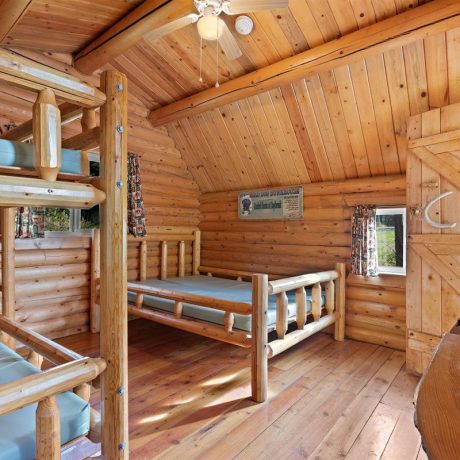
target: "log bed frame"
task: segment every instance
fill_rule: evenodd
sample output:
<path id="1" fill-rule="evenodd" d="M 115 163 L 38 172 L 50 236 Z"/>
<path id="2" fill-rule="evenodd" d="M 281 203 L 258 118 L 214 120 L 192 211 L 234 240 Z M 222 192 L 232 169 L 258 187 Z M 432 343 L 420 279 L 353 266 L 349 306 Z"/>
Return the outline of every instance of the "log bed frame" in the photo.
<path id="1" fill-rule="evenodd" d="M 0 416 L 38 402 L 36 414 L 36 459 L 41 460 L 61 459 L 60 420 L 56 395 L 71 389 L 84 400 L 89 401 L 91 388 L 89 383 L 101 375 L 101 399 L 105 408 L 100 415 L 91 408 L 89 438 L 96 442 L 101 442 L 102 459 L 125 459 L 129 458 L 128 439 L 127 384 L 127 303 L 126 294 L 127 266 L 126 256 L 127 238 L 126 232 L 127 212 L 126 206 L 127 162 L 127 130 L 122 128 L 127 126 L 127 79 L 121 72 L 110 70 L 102 73 L 100 90 L 78 79 L 7 51 L 1 49 L 2 65 L 0 81 L 38 94 L 33 110 L 32 122 L 25 123 L 22 131 L 32 129 L 36 170 L 0 167 L 0 202 L 2 261 L 2 303 L 0 319 L 0 340 L 11 349 L 15 349 L 17 340 L 30 349 L 27 360 L 40 368 L 44 357 L 57 367 L 0 386 Z M 84 357 L 24 327 L 15 320 L 15 206 L 69 207 L 89 208 L 101 203 L 100 264 L 100 358 Z M 60 107 L 70 107 L 74 113 L 83 113 L 83 133 L 79 135 L 80 145 L 94 145 L 94 112 L 100 108 L 100 126 L 98 130 L 101 161 L 101 173 L 98 183 L 91 184 L 84 176 L 72 177 L 58 174 L 60 163 L 57 159 L 61 144 L 61 119 L 56 97 L 66 102 Z M 80 152 L 83 165 L 89 160 L 85 149 Z"/>
<path id="2" fill-rule="evenodd" d="M 155 287 L 149 287 L 134 281 L 128 282 L 128 291 L 136 293 L 136 301 L 127 303 L 129 315 L 145 319 L 241 347 L 250 348 L 252 352 L 252 399 L 257 402 L 266 401 L 268 386 L 267 360 L 277 355 L 317 332 L 335 324 L 335 340 L 344 340 L 345 311 L 345 290 L 346 268 L 344 263 L 337 263 L 333 270 L 307 274 L 286 278 L 280 276 L 230 270 L 200 265 L 200 251 L 201 239 L 199 229 L 191 227 L 157 227 L 148 236 L 141 238 L 128 237 L 129 247 L 137 249 L 138 265 L 138 280 L 142 281 L 148 279 L 148 244 L 159 246 L 160 252 L 160 279 L 165 280 L 169 274 L 180 277 L 192 274 L 203 274 L 252 281 L 252 303 L 238 302 Z M 182 315 L 183 303 L 188 303 L 225 311 L 224 326 L 185 317 Z M 143 306 L 143 295 L 148 295 L 173 300 L 175 305 L 173 314 Z M 234 314 L 252 315 L 252 331 L 233 330 Z M 268 328 L 267 323 L 268 295 L 277 295 L 276 327 Z M 288 313 L 288 300 L 286 292 L 296 290 L 296 316 L 289 318 Z M 98 312 L 97 298 L 93 296 L 94 302 L 91 306 L 92 330 L 97 331 Z M 310 323 L 307 313 L 306 287 L 312 287 L 312 310 Z M 186 252 L 186 244 L 191 245 L 192 262 L 187 273 Z M 170 259 L 168 250 L 172 245 L 177 248 L 178 260 Z M 276 329 L 277 339 L 268 343 L 268 333 Z M 322 314 L 322 285 L 325 291 L 325 314 Z M 295 330 L 288 331 L 289 323 L 295 323 Z M 93 254 L 93 259 L 97 262 L 97 255 Z M 97 285 L 97 278 L 91 284 Z M 96 267 L 93 271 L 98 276 Z"/>

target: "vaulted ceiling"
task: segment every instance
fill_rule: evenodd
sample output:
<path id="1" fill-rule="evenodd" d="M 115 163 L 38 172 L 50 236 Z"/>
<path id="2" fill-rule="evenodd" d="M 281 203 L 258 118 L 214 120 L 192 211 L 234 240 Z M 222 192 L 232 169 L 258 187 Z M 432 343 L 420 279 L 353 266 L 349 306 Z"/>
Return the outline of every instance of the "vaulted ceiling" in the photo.
<path id="1" fill-rule="evenodd" d="M 429 109 L 460 101 L 460 28 L 439 34 L 298 80 L 278 88 L 228 104 L 212 110 L 168 123 L 167 128 L 203 192 L 313 182 L 405 172 L 405 138 L 407 117 Z M 203 82 L 199 82 L 200 42 L 195 26 L 191 25 L 154 42 L 141 41 L 103 67 L 115 67 L 128 75 L 133 102 L 152 110 L 214 86 L 216 78 L 222 83 L 340 37 L 426 3 L 414 0 L 290 0 L 288 8 L 250 14 L 255 24 L 254 31 L 247 37 L 235 34 L 244 56 L 231 62 L 211 44 L 205 44 L 203 50 Z M 67 53 L 75 53 L 141 3 L 142 1 L 32 0 L 32 6 L 2 42 L 10 47 L 25 48 L 48 53 L 66 63 L 71 58 Z M 233 29 L 234 16 L 225 19 Z M 0 93 L 0 104 L 6 103 L 5 96 Z"/>

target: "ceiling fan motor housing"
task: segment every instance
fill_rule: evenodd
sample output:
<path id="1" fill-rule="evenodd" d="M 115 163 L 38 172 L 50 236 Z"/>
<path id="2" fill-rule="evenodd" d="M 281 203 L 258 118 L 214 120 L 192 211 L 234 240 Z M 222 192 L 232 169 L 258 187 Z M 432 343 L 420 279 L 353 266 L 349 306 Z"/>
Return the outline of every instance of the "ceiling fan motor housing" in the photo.
<path id="1" fill-rule="evenodd" d="M 214 16 L 220 15 L 223 10 L 223 5 L 224 1 L 220 0 L 194 0 L 195 6 L 199 13 L 205 16 L 215 15 Z"/>

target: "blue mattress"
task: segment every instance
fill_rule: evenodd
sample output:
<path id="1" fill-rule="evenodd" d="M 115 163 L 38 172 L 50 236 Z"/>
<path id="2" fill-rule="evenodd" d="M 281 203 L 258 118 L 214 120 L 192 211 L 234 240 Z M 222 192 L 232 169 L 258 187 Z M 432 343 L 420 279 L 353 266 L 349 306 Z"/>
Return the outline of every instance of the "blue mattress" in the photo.
<path id="1" fill-rule="evenodd" d="M 202 275 L 195 275 L 179 278 L 170 278 L 166 280 L 147 280 L 135 283 L 147 286 L 164 288 L 194 294 L 219 298 L 226 300 L 252 303 L 252 286 L 250 282 L 238 281 L 215 277 L 210 277 Z M 183 303 L 183 316 L 222 325 L 224 324 L 224 312 L 216 309 Z M 171 313 L 174 311 L 174 301 L 151 296 L 144 295 L 144 305 Z M 235 314 L 234 328 L 245 331 L 251 332 L 251 316 Z M 269 296 L 268 326 L 274 326 L 276 322 L 276 296 Z M 295 317 L 296 312 L 295 291 L 287 292 L 289 316 Z M 307 289 L 307 311 L 311 313 L 311 291 Z M 128 292 L 128 300 L 134 303 L 136 295 Z M 322 298 L 322 305 L 325 305 L 325 297 L 323 293 Z"/>
<path id="2" fill-rule="evenodd" d="M 0 139 L 0 166 L 30 168 L 34 168 L 33 144 L 31 144 Z M 62 159 L 61 172 L 72 174 L 82 174 L 81 161 L 81 152 L 76 150 L 62 149 Z"/>
<path id="3" fill-rule="evenodd" d="M 37 403 L 0 417 L 0 460 L 27 460 L 35 458 L 35 414 Z M 89 431 L 90 409 L 89 404 L 70 391 L 57 396 L 61 419 L 61 443 L 65 444 L 81 436 L 85 436 Z M 27 376 L 40 373 L 38 369 L 4 345 L 0 343 L 0 385 L 20 379 Z"/>

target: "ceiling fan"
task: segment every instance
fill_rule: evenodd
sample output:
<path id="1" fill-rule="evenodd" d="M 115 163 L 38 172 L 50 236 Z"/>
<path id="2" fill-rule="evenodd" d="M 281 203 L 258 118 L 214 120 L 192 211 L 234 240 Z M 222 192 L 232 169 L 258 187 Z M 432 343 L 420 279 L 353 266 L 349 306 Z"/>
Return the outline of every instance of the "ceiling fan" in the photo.
<path id="1" fill-rule="evenodd" d="M 193 0 L 198 13 L 192 13 L 185 16 L 156 29 L 144 37 L 148 41 L 153 41 L 193 23 L 197 23 L 198 32 L 201 38 L 205 40 L 213 41 L 217 40 L 228 59 L 232 60 L 240 57 L 242 53 L 236 40 L 225 22 L 219 16 L 223 13 L 229 15 L 234 15 L 269 9 L 288 7 L 289 0 Z"/>

